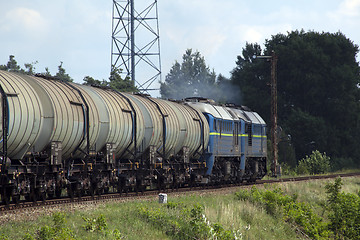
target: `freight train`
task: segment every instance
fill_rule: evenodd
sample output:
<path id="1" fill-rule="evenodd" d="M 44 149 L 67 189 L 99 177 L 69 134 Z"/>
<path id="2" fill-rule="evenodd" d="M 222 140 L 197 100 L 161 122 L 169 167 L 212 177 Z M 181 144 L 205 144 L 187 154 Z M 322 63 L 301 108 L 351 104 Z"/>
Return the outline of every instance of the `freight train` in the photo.
<path id="1" fill-rule="evenodd" d="M 2 204 L 16 203 L 23 198 L 29 201 L 44 200 L 65 195 L 73 197 L 113 192 L 144 191 L 148 189 L 160 189 L 231 182 L 254 181 L 263 177 L 266 173 L 267 153 L 266 124 L 258 114 L 247 108 L 230 105 L 220 105 L 209 99 L 203 98 L 187 98 L 181 101 L 162 100 L 139 94 L 122 93 L 111 89 L 66 82 L 40 75 L 32 76 L 15 73 L 0 71 L 1 115 L 0 140 L 0 190 Z"/>

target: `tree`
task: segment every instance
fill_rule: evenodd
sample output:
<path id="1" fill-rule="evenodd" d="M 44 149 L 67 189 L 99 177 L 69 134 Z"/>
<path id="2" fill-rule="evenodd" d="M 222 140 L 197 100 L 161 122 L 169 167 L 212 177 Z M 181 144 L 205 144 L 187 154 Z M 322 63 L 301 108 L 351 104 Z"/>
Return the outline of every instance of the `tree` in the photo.
<path id="1" fill-rule="evenodd" d="M 210 71 L 209 66 L 206 66 L 205 60 L 197 50 L 194 54 L 191 49 L 187 49 L 183 57 L 183 61 L 180 65 L 180 63 L 176 61 L 166 76 L 164 83 L 160 83 L 160 93 L 163 98 L 182 99 L 186 97 L 198 96 L 201 97 L 213 97 L 215 92 L 215 85 L 216 75 L 214 71 Z"/>
<path id="2" fill-rule="evenodd" d="M 356 144 L 360 139 L 360 107 L 359 103 L 360 95 L 359 85 L 360 81 L 360 68 L 356 60 L 356 55 L 359 51 L 358 46 L 339 32 L 335 33 L 320 33 L 312 31 L 306 32 L 302 31 L 291 31 L 287 34 L 278 34 L 265 42 L 265 48 L 263 52 L 258 44 L 247 44 L 237 62 L 237 67 L 233 70 L 231 79 L 234 84 L 240 86 L 243 94 L 244 104 L 249 105 L 263 116 L 267 122 L 270 122 L 270 89 L 268 85 L 270 81 L 270 64 L 263 59 L 253 59 L 252 55 L 270 55 L 274 49 L 278 57 L 277 79 L 278 83 L 278 120 L 285 132 L 291 135 L 298 160 L 309 154 L 314 150 L 326 151 L 332 159 L 339 157 L 360 159 L 360 152 Z"/>
<path id="3" fill-rule="evenodd" d="M 34 72 L 35 68 L 34 65 L 38 63 L 38 61 L 36 61 L 32 63 L 25 63 L 24 65 L 26 70 L 24 70 L 24 73 L 29 75 L 33 75 L 35 74 L 35 70 Z"/>
<path id="4" fill-rule="evenodd" d="M 108 87 L 121 92 L 139 92 L 133 81 L 129 80 L 131 79 L 127 77 L 124 79 L 122 79 L 120 74 L 122 70 L 118 69 L 113 69 L 110 74 L 109 81 L 104 80 L 100 81 L 93 78 L 89 76 L 86 76 L 83 80 L 83 84 L 86 85 L 91 85 L 95 86 Z"/>
<path id="5" fill-rule="evenodd" d="M 3 70 L 11 72 L 21 72 L 21 69 L 19 65 L 18 65 L 14 55 L 10 55 L 9 58 L 9 60 L 6 65 L 0 65 L 0 70 Z"/>
<path id="6" fill-rule="evenodd" d="M 18 65 L 14 55 L 11 55 L 10 54 L 8 63 L 5 65 L 0 65 L 0 70 L 2 70 L 12 72 L 18 72 L 29 75 L 33 75 L 36 73 L 34 72 L 35 68 L 34 65 L 38 63 L 37 61 L 30 63 L 24 63 L 25 69 L 23 69 Z"/>
<path id="7" fill-rule="evenodd" d="M 254 56 L 261 55 L 262 51 L 260 45 L 256 44 L 252 44 L 246 43 L 245 47 L 242 51 L 242 56 L 238 56 L 236 61 L 237 67 L 231 72 L 231 81 L 235 88 L 233 89 L 241 89 L 242 95 L 242 104 L 247 106 L 256 111 L 264 118 L 269 122 L 270 116 L 270 90 L 268 85 L 270 81 L 269 74 L 270 76 L 270 65 L 265 61 L 258 61 L 254 59 Z M 240 104 L 240 101 L 235 103 Z"/>
<path id="8" fill-rule="evenodd" d="M 55 76 L 58 79 L 64 81 L 73 82 L 73 80 L 69 75 L 69 73 L 68 75 L 63 67 L 62 68 L 63 62 L 60 62 L 60 65 L 58 67 L 58 71 Z"/>
<path id="9" fill-rule="evenodd" d="M 136 86 L 135 87 L 134 81 L 130 80 L 131 79 L 127 77 L 124 79 L 122 79 L 120 73 L 121 73 L 121 69 L 114 68 L 111 72 L 110 74 L 108 86 L 113 89 L 123 92 L 139 92 L 139 91 Z"/>
<path id="10" fill-rule="evenodd" d="M 97 80 L 89 76 L 85 76 L 87 77 L 84 77 L 83 81 L 84 81 L 83 85 L 96 86 L 103 86 L 107 87 L 109 83 L 107 81 L 103 80 L 104 81 Z"/>

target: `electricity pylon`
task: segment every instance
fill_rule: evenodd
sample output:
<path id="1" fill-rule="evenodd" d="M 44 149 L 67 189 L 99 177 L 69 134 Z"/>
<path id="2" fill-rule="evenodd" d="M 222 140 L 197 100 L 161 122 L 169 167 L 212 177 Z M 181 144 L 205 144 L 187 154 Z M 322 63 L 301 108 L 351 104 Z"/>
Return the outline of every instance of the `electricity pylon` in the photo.
<path id="1" fill-rule="evenodd" d="M 131 79 L 140 90 L 144 91 L 151 90 L 150 87 L 155 80 L 160 80 L 161 74 L 160 47 L 157 0 L 152 0 L 149 6 L 149 0 L 141 0 L 141 3 L 135 8 L 134 0 L 113 0 L 112 25 L 112 31 L 111 64 L 112 70 L 117 69 L 122 69 L 121 75 L 124 79 L 127 77 Z M 141 9 L 141 12 L 135 9 Z"/>

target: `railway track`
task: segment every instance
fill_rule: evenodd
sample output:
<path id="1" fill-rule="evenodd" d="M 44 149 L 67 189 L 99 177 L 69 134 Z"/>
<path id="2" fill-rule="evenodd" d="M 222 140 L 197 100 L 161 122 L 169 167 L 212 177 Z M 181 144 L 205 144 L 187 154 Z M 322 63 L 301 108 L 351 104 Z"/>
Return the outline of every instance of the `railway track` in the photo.
<path id="1" fill-rule="evenodd" d="M 139 193 L 131 192 L 125 194 L 113 193 L 102 195 L 88 196 L 73 198 L 64 197 L 59 199 L 55 199 L 43 201 L 31 202 L 20 201 L 18 204 L 0 205 L 0 217 L 10 213 L 15 214 L 18 212 L 39 209 L 37 208 L 44 209 L 56 206 L 73 207 L 89 204 L 99 204 L 114 201 L 126 201 L 140 199 L 144 199 L 156 196 L 160 193 L 157 189 L 156 191 L 147 191 Z M 221 190 L 227 188 L 242 187 L 275 183 L 290 182 L 295 182 L 312 180 L 319 179 L 330 179 L 340 177 L 347 177 L 360 176 L 360 172 L 358 173 L 332 174 L 328 175 L 322 175 L 301 177 L 297 177 L 273 179 L 268 179 L 258 180 L 257 182 L 253 183 L 231 184 L 201 187 L 200 186 L 189 188 L 181 188 L 174 190 L 170 189 L 164 192 L 180 194 L 187 192 L 203 192 Z"/>

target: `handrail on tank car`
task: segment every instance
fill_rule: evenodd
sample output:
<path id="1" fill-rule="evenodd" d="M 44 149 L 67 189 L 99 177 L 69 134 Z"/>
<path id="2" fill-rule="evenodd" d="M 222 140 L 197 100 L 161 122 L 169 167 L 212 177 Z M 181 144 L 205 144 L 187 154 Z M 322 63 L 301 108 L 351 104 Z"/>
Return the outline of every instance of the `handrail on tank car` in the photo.
<path id="1" fill-rule="evenodd" d="M 56 77 L 43 75 L 44 74 L 35 74 L 35 77 L 39 77 L 48 80 L 54 80 L 62 83 L 77 91 L 84 104 L 81 104 L 83 110 L 84 120 L 85 121 L 84 128 L 83 133 L 84 131 L 83 137 L 81 141 L 78 145 L 73 152 L 73 154 L 78 150 L 84 141 L 86 136 L 87 146 L 86 152 L 87 158 L 90 154 L 90 141 L 89 132 L 90 128 L 89 115 L 89 107 L 83 95 L 79 89 L 68 82 L 60 79 Z M 85 109 L 84 110 L 84 105 L 85 105 Z M 81 149 L 79 150 L 83 152 Z"/>
<path id="2" fill-rule="evenodd" d="M 84 141 L 86 135 L 86 140 L 87 144 L 86 149 L 86 156 L 87 158 L 90 154 L 90 138 L 89 133 L 90 129 L 89 114 L 89 107 L 85 98 L 80 89 L 74 86 L 66 81 L 60 80 L 60 82 L 68 86 L 76 91 L 79 95 L 82 100 L 84 105 L 85 105 L 85 112 L 83 107 L 83 110 L 85 123 L 84 126 L 84 133 L 83 137 L 81 141 L 75 149 L 74 148 L 73 154 L 78 150 L 82 151 L 83 152 L 81 149 L 79 149 L 82 144 Z"/>
<path id="3" fill-rule="evenodd" d="M 144 98 L 146 98 L 150 100 L 151 102 L 155 104 L 162 117 L 163 131 L 163 138 L 162 155 L 163 159 L 165 159 L 166 149 L 165 150 L 166 138 L 166 121 L 165 117 L 166 117 L 164 113 L 162 111 L 158 103 L 157 103 L 149 97 L 148 96 L 144 96 Z"/>
<path id="4" fill-rule="evenodd" d="M 124 94 L 114 89 L 109 88 L 113 91 L 125 99 L 128 103 L 132 111 L 131 113 L 132 117 L 133 124 L 132 129 L 132 137 L 131 141 L 127 147 L 126 147 L 122 153 L 121 152 L 120 158 L 124 155 L 126 151 L 127 151 L 131 152 L 127 149 L 129 149 L 132 143 L 134 143 L 134 150 L 133 157 L 134 155 L 134 160 L 136 160 L 137 154 L 137 115 L 134 107 L 132 103 L 128 97 Z"/>
<path id="5" fill-rule="evenodd" d="M 195 112 L 199 118 L 199 122 L 201 130 L 201 141 L 200 145 L 196 150 L 196 154 L 197 152 L 200 156 L 201 161 L 203 157 L 204 157 L 205 149 L 205 137 L 204 133 L 205 135 L 204 123 L 201 117 L 199 112 L 196 109 L 189 105 L 186 106 L 188 106 L 195 111 Z M 200 154 L 198 153 L 200 148 L 202 148 L 202 153 Z"/>
<path id="6" fill-rule="evenodd" d="M 7 95 L 5 92 L 3 88 L 0 83 L 0 90 L 2 102 L 2 139 L 3 149 L 2 153 L 1 170 L 0 168 L 1 173 L 4 173 L 5 171 L 7 156 L 7 145 L 8 125 L 8 120 L 9 122 L 8 115 L 8 104 Z"/>

